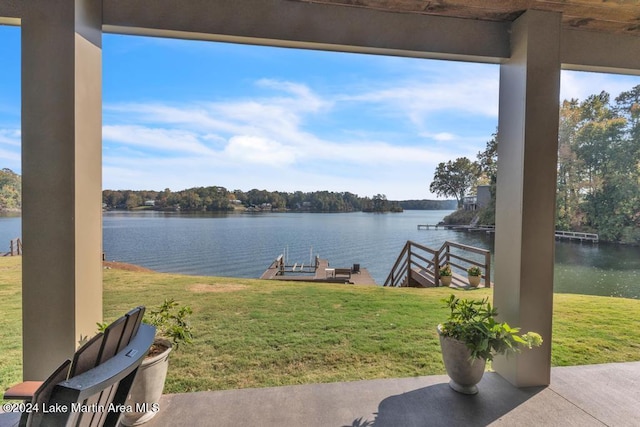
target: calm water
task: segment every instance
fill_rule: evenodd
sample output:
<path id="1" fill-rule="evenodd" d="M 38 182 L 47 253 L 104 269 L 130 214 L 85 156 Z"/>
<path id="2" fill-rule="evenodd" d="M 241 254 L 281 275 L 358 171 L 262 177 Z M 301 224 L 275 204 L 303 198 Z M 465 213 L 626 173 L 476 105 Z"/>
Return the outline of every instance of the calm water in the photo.
<path id="1" fill-rule="evenodd" d="M 232 214 L 185 214 L 150 212 L 108 212 L 103 215 L 104 251 L 108 259 L 141 265 L 158 271 L 202 275 L 258 278 L 275 257 L 287 251 L 289 263 L 309 263 L 311 253 L 330 260 L 332 266 L 348 267 L 357 262 L 367 268 L 378 283 L 383 283 L 402 247 L 408 239 L 437 249 L 446 239 L 493 250 L 493 239 L 483 233 L 468 233 L 445 230 L 417 230 L 417 224 L 435 224 L 447 215 L 449 211 L 406 211 L 399 214 L 343 213 L 335 214 L 284 213 Z M 556 246 L 555 292 L 563 292 L 640 298 L 640 249 L 602 244 L 597 245 L 559 242 Z M 20 236 L 20 217 L 0 217 L 0 251 L 11 238 Z"/>

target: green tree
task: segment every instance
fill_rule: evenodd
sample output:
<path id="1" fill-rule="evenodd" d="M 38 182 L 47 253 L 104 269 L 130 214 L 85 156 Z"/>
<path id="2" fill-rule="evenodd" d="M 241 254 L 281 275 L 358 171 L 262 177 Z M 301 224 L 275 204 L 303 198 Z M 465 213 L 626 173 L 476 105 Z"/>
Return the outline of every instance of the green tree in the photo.
<path id="1" fill-rule="evenodd" d="M 456 158 L 455 162 L 449 161 L 447 163 L 441 162 L 438 166 L 434 174 L 434 178 L 430 186 L 430 191 L 438 195 L 446 197 L 455 197 L 457 202 L 458 208 L 461 208 L 463 204 L 463 198 L 475 183 L 479 175 L 478 165 L 465 157 Z"/>
<path id="2" fill-rule="evenodd" d="M 498 143 L 498 136 L 497 131 L 492 135 L 492 139 L 486 143 L 486 147 L 484 151 L 478 152 L 477 157 L 477 164 L 479 176 L 479 184 L 489 184 L 496 181 L 497 171 L 497 165 L 498 155 L 497 151 Z"/>
<path id="3" fill-rule="evenodd" d="M 4 167 L 0 172 L 0 211 L 13 210 L 21 210 L 21 177 L 10 169 Z"/>
<path id="4" fill-rule="evenodd" d="M 578 126 L 582 120 L 582 111 L 577 99 L 563 101 L 560 110 L 559 137 L 558 146 L 557 187 L 556 214 L 556 227 L 565 230 L 581 230 L 583 214 L 581 208 L 583 188 L 586 184 L 583 179 L 584 162 L 578 158 L 576 151 Z"/>
<path id="5" fill-rule="evenodd" d="M 478 185 L 489 185 L 490 197 L 489 203 L 480 210 L 479 215 L 479 224 L 495 224 L 496 196 L 497 189 L 498 141 L 498 135 L 497 130 L 492 136 L 491 140 L 487 141 L 485 150 L 477 153 L 477 161 L 479 173 Z"/>

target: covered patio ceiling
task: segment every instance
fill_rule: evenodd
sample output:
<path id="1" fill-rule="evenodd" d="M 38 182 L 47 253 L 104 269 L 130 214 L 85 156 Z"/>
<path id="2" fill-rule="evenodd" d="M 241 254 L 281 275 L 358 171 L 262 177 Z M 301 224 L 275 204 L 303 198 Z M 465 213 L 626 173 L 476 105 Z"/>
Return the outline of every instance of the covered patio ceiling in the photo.
<path id="1" fill-rule="evenodd" d="M 562 24 L 566 28 L 612 33 L 628 34 L 640 36 L 640 1 L 634 0 L 476 0 L 289 0 L 310 3 L 321 3 L 382 10 L 393 12 L 408 13 L 500 22 L 512 22 L 527 10 L 536 10 L 556 12 L 562 12 Z"/>
<path id="2" fill-rule="evenodd" d="M 536 10 L 562 13 L 562 28 L 605 33 L 630 35 L 640 37 L 640 1 L 636 0 L 261 0 L 262 3 L 271 7 L 270 3 L 287 2 L 296 3 L 317 4 L 400 13 L 508 23 L 512 22 L 527 10 Z M 29 3 L 18 0 L 3 0 L 0 4 L 0 23 L 18 25 L 25 5 Z M 102 0 L 107 23 L 110 10 L 144 9 L 149 15 L 154 15 L 154 11 L 147 8 L 150 4 L 143 0 Z M 157 2 L 176 9 L 188 10 L 199 3 L 217 4 L 216 8 L 227 3 L 233 3 L 238 0 L 218 0 L 214 1 L 188 0 L 182 2 L 174 0 L 161 0 Z M 243 0 L 240 9 L 255 9 L 255 3 L 251 0 Z M 156 10 L 167 9 L 163 7 Z"/>
<path id="3" fill-rule="evenodd" d="M 561 63 L 563 69 L 631 74 L 640 75 L 640 55 L 629 54 L 640 50 L 640 1 L 636 0 L 241 0 L 101 0 L 101 15 L 90 19 L 101 21 L 102 31 L 110 33 L 220 41 L 341 51 L 492 63 L 503 63 L 511 57 L 510 45 L 512 24 L 528 10 L 557 13 L 561 16 Z M 16 0 L 3 0 L 0 4 L 0 24 L 19 25 L 27 9 L 37 2 Z"/>

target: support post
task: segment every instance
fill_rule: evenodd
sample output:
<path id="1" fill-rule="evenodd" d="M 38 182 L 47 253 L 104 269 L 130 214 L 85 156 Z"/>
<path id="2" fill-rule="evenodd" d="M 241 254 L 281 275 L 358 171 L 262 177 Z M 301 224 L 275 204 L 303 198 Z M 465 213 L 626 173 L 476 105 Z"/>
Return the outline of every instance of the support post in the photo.
<path id="1" fill-rule="evenodd" d="M 485 255 L 485 288 L 491 288 L 491 255 L 488 251 Z"/>
<path id="2" fill-rule="evenodd" d="M 520 387 L 546 385 L 550 382 L 553 294 L 554 244 L 557 152 L 559 113 L 561 14 L 529 10 L 514 22 L 512 29 L 511 58 L 500 67 L 500 90 L 497 195 L 495 252 L 496 262 L 494 301 L 501 319 L 513 326 L 521 326 L 523 333 L 530 330 L 540 333 L 545 341 L 542 347 L 524 351 L 511 358 L 497 357 L 493 365 L 497 372 L 513 384 Z"/>
<path id="3" fill-rule="evenodd" d="M 23 192 L 22 235 L 27 248 L 23 261 L 23 375 L 25 380 L 41 380 L 65 359 L 73 354 L 81 337 L 95 335 L 96 323 L 102 320 L 102 269 L 100 255 L 102 251 L 101 188 L 101 129 L 102 121 L 101 76 L 102 2 L 90 0 L 31 0 L 23 3 L 22 26 L 22 152 Z"/>

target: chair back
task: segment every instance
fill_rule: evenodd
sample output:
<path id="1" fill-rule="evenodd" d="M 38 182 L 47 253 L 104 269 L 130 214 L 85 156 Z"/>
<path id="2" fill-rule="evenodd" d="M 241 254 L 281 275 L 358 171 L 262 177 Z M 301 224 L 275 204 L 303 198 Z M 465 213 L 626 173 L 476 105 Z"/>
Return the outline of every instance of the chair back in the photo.
<path id="1" fill-rule="evenodd" d="M 35 413 L 24 413 L 19 426 L 30 427 L 89 427 L 116 426 L 137 371 L 152 344 L 155 337 L 155 327 L 141 323 L 145 307 L 137 307 L 112 323 L 103 332 L 98 334 L 82 346 L 75 354 L 72 362 L 66 361 L 41 385 L 34 395 L 32 403 L 38 404 L 38 408 L 56 408 L 61 410 Z"/>

